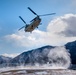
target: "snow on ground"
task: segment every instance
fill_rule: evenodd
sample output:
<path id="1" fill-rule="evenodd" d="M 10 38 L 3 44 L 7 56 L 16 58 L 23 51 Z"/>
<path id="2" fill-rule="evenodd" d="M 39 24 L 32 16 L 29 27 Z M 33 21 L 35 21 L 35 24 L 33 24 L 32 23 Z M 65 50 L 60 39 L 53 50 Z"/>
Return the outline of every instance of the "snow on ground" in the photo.
<path id="1" fill-rule="evenodd" d="M 38 69 L 40 70 L 32 69 L 34 70 L 30 69 L 23 69 L 21 70 L 13 70 L 1 72 L 0 75 L 76 75 L 76 71 L 75 70 L 61 69 L 44 69 L 42 70 Z"/>

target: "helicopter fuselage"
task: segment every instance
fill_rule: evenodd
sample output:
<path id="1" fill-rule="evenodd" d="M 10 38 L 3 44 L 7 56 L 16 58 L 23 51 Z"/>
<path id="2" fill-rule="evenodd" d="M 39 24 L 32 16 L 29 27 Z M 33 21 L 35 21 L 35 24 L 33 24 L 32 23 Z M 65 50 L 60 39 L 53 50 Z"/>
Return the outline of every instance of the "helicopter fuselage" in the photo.
<path id="1" fill-rule="evenodd" d="M 41 19 L 38 17 L 37 17 L 30 23 L 32 24 L 28 24 L 25 28 L 25 30 L 24 28 L 25 32 L 31 32 L 36 28 L 38 28 L 39 23 L 40 25 Z"/>

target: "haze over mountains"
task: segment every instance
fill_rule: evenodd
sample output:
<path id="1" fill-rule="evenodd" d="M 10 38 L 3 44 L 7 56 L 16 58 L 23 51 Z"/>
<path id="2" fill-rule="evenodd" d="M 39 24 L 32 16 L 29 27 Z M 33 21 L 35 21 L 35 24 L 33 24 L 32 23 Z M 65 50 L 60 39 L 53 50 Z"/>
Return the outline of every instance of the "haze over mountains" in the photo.
<path id="1" fill-rule="evenodd" d="M 49 64 L 52 63 L 51 66 L 54 62 L 54 64 L 62 64 L 60 65 L 64 66 L 62 65 L 69 66 L 70 62 L 70 58 L 71 59 L 71 63 L 74 64 L 76 64 L 76 41 L 72 41 L 74 42 L 70 42 L 64 45 L 64 47 L 60 47 L 52 46 L 49 45 L 39 48 L 25 52 L 22 53 L 14 58 L 4 57 L 6 56 L 0 56 L 0 64 L 1 66 L 0 67 L 5 66 L 18 66 L 23 64 L 24 65 L 30 65 L 28 64 L 32 65 L 35 65 L 37 63 L 41 65 L 43 64 L 47 64 L 49 61 Z M 69 50 L 69 55 L 68 53 Z"/>

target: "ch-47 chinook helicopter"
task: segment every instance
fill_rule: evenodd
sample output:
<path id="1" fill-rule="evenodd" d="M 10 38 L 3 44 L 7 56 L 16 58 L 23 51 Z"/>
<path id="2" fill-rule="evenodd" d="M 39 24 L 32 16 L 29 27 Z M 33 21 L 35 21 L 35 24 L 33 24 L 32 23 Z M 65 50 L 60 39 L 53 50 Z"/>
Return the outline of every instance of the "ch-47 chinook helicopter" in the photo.
<path id="1" fill-rule="evenodd" d="M 29 7 L 28 8 L 32 13 L 36 15 L 36 17 L 30 21 L 31 23 L 30 24 L 26 24 L 26 23 L 20 15 L 19 17 L 25 24 L 26 25 L 22 27 L 18 30 L 22 30 L 20 29 L 24 28 L 24 31 L 27 32 L 32 32 L 36 27 L 37 29 L 39 25 L 41 21 L 41 20 L 40 16 L 42 16 L 53 15 L 57 13 L 46 14 L 42 15 L 38 15 Z"/>

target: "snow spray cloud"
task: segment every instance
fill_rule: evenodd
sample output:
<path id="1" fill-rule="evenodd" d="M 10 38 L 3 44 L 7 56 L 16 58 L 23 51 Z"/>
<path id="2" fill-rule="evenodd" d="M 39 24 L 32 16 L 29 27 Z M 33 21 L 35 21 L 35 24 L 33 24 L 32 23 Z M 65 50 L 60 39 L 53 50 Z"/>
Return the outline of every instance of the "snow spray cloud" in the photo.
<path id="1" fill-rule="evenodd" d="M 49 64 L 54 68 L 61 68 L 65 69 L 69 67 L 71 62 L 70 61 L 70 55 L 68 51 L 68 50 L 65 49 L 65 47 L 57 47 L 55 48 L 50 50 L 49 54 L 48 52 Z"/>
<path id="2" fill-rule="evenodd" d="M 35 68 L 38 69 L 36 68 L 41 69 L 66 69 L 70 67 L 71 61 L 70 62 L 71 58 L 70 60 L 70 55 L 68 51 L 69 50 L 66 50 L 64 46 L 60 47 L 56 47 L 51 49 L 47 49 L 46 47 L 45 51 L 44 49 L 42 55 L 44 55 L 40 57 L 44 57 L 44 56 L 48 57 L 47 63 L 46 64 L 44 63 L 40 65 L 39 63 L 35 63 L 35 66 L 31 68 Z M 44 59 L 43 62 L 45 62 Z"/>
<path id="3" fill-rule="evenodd" d="M 12 67 L 12 68 L 8 66 L 8 67 L 5 67 L 3 69 L 2 68 L 0 69 L 1 71 L 6 70 L 5 68 L 7 68 L 7 70 L 10 70 L 10 68 L 11 68 L 12 71 L 13 69 L 16 70 L 17 69 L 18 70 L 18 69 L 66 69 L 70 67 L 71 62 L 70 62 L 70 54 L 69 53 L 68 50 L 65 49 L 65 47 L 55 47 L 56 48 L 48 49 L 46 48 L 42 50 L 42 52 L 36 51 L 34 53 L 36 54 L 33 54 L 34 56 L 33 59 L 31 59 L 31 62 L 26 65 L 23 64 L 21 64 L 22 65 L 16 66 L 16 67 Z M 36 62 L 36 59 L 42 61 L 42 63 Z M 34 65 L 31 64 L 30 63 L 32 63 L 32 60 L 35 59 L 34 63 L 35 62 Z M 47 57 L 47 60 L 43 59 Z M 31 55 L 29 54 L 29 56 Z M 29 57 L 30 60 L 30 57 Z M 39 57 L 41 57 L 39 58 Z M 41 58 L 43 58 L 41 59 Z M 32 52 L 33 53 L 33 52 Z M 31 57 L 32 57 L 32 56 Z M 46 63 L 45 63 L 46 62 Z"/>
<path id="4" fill-rule="evenodd" d="M 21 68 L 25 69 L 23 68 L 27 69 L 65 69 L 69 68 L 71 63 L 70 60 L 70 55 L 68 51 L 68 50 L 65 49 L 65 47 L 54 47 L 56 48 L 49 49 L 45 48 L 42 52 L 43 53 L 36 51 L 36 53 L 34 55 L 33 59 L 39 60 L 43 62 L 44 63 L 35 62 L 34 65 L 31 65 L 29 64 L 25 66 L 23 65 L 20 66 L 20 68 Z M 47 60 L 45 60 L 46 56 L 47 58 Z M 40 56 L 41 58 L 39 58 Z M 42 57 L 43 59 L 41 59 Z M 46 62 L 46 63 L 45 64 L 45 62 Z M 18 68 L 19 68 L 19 67 L 18 67 Z"/>

